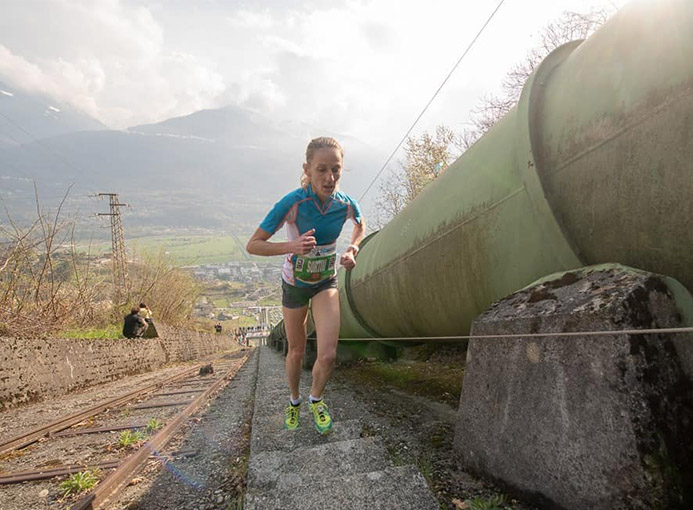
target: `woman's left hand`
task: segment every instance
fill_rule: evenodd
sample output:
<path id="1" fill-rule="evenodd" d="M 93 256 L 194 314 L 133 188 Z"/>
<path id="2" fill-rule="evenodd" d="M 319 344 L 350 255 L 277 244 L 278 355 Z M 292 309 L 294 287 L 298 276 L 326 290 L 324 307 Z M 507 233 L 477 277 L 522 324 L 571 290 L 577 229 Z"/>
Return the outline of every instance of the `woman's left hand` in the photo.
<path id="1" fill-rule="evenodd" d="M 349 270 L 354 268 L 356 264 L 354 254 L 352 251 L 348 251 L 342 255 L 340 259 L 340 263 L 345 269 Z"/>

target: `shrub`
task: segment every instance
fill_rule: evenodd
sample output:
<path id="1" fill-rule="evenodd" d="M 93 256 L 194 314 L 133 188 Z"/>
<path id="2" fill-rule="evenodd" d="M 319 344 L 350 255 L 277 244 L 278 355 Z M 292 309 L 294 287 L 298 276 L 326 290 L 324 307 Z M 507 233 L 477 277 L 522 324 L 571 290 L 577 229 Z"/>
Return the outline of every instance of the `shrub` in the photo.
<path id="1" fill-rule="evenodd" d="M 63 497 L 66 497 L 72 494 L 83 492 L 92 488 L 98 483 L 100 474 L 99 470 L 86 470 L 73 474 L 66 480 L 61 483 L 59 487 Z"/>
<path id="2" fill-rule="evenodd" d="M 120 433 L 118 442 L 119 446 L 124 448 L 138 443 L 144 439 L 144 434 L 140 431 L 126 430 Z"/>
<path id="3" fill-rule="evenodd" d="M 146 432 L 149 434 L 159 429 L 163 426 L 163 424 L 155 418 L 153 418 L 148 421 L 146 428 Z"/>

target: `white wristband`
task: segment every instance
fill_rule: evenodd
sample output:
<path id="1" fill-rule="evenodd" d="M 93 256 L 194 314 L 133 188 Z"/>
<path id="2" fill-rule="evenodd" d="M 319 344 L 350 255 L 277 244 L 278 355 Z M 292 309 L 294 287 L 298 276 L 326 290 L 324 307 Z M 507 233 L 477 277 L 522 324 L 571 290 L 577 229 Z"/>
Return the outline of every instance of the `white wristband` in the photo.
<path id="1" fill-rule="evenodd" d="M 359 250 L 359 247 L 353 244 L 350 244 L 347 248 L 347 252 L 350 248 L 353 251 L 354 255 L 355 256 L 356 256 Z"/>

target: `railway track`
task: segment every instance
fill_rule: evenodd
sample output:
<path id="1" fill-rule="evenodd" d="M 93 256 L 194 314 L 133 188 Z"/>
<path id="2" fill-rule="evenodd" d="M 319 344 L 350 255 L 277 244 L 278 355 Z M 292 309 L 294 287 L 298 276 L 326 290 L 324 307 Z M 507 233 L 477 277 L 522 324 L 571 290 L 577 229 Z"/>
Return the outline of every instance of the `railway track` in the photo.
<path id="1" fill-rule="evenodd" d="M 209 402 L 236 374 L 248 359 L 251 351 L 241 351 L 227 354 L 212 360 L 213 374 L 201 369 L 211 362 L 184 369 L 171 376 L 73 414 L 0 442 L 0 493 L 6 493 L 1 499 L 7 501 L 6 491 L 15 490 L 45 495 L 51 491 L 60 492 L 60 485 L 71 473 L 98 472 L 99 483 L 87 494 L 77 499 L 65 498 L 61 507 L 74 510 L 104 508 L 133 477 L 137 470 L 152 457 L 165 464 L 175 457 L 196 455 L 194 451 L 166 452 L 167 444 L 194 413 Z M 43 508 L 45 504 L 38 501 L 32 508 Z"/>

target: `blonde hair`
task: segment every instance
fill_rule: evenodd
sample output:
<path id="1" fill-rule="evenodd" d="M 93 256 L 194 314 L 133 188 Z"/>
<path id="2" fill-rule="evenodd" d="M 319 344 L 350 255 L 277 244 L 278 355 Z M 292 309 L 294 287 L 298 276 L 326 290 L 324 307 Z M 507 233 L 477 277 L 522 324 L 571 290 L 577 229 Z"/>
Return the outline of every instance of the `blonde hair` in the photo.
<path id="1" fill-rule="evenodd" d="M 306 162 L 309 166 L 316 150 L 323 148 L 333 148 L 338 150 L 342 159 L 344 155 L 342 147 L 336 139 L 329 137 L 319 137 L 311 140 L 306 149 Z M 306 188 L 311 180 L 305 172 L 301 174 L 300 183 L 302 188 Z"/>

